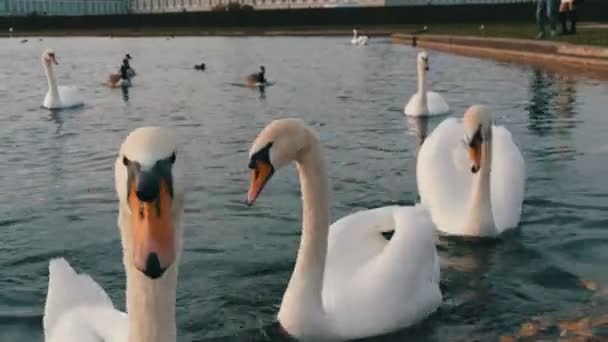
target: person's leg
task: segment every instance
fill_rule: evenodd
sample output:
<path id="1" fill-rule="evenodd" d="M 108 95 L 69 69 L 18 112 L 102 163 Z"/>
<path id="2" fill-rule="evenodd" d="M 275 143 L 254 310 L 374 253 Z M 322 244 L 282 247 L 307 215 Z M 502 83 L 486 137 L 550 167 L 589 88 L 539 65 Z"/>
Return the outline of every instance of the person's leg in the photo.
<path id="1" fill-rule="evenodd" d="M 573 6 L 571 2 L 570 4 L 570 8 L 569 15 L 571 24 L 570 29 L 570 34 L 576 34 L 576 28 L 577 16 L 576 7 Z"/>
<path id="2" fill-rule="evenodd" d="M 547 0 L 547 7 L 546 9 L 551 31 L 551 36 L 555 36 L 556 32 L 557 13 L 558 7 L 558 1 L 560 0 Z"/>
<path id="3" fill-rule="evenodd" d="M 536 16 L 538 27 L 538 33 L 539 31 L 537 38 L 541 38 L 544 37 L 545 33 L 545 26 L 546 8 L 546 4 L 547 0 L 537 0 Z"/>
<path id="4" fill-rule="evenodd" d="M 559 13 L 559 18 L 561 25 L 561 34 L 565 36 L 568 32 L 567 23 L 567 13 L 566 4 L 567 3 L 563 2 L 560 4 Z"/>

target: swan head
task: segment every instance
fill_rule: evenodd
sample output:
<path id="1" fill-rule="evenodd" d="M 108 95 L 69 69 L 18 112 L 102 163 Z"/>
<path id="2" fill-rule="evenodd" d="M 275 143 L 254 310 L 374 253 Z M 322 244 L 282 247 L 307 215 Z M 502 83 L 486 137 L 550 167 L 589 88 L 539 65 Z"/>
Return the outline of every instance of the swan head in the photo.
<path id="1" fill-rule="evenodd" d="M 492 114 L 488 107 L 480 105 L 473 105 L 464 113 L 463 124 L 465 132 L 465 141 L 469 150 L 469 157 L 472 163 L 471 170 L 472 173 L 477 173 L 483 165 L 482 164 L 482 146 L 487 144 L 491 138 L 492 126 Z"/>
<path id="2" fill-rule="evenodd" d="M 418 68 L 421 70 L 428 71 L 429 69 L 429 60 L 428 53 L 425 51 L 421 51 L 420 53 L 419 51 L 417 58 Z"/>
<path id="3" fill-rule="evenodd" d="M 54 50 L 50 49 L 46 49 L 43 53 L 41 57 L 42 57 L 42 61 L 47 65 L 51 65 L 51 63 L 58 64 Z"/>
<path id="4" fill-rule="evenodd" d="M 160 278 L 169 267 L 176 263 L 181 244 L 181 215 L 183 211 L 183 201 L 185 189 L 182 160 L 177 154 L 176 136 L 166 129 L 155 127 L 137 128 L 129 134 L 123 143 L 115 163 L 115 186 L 119 201 L 119 219 L 125 257 L 125 262 L 130 263 L 150 279 Z"/>
<path id="5" fill-rule="evenodd" d="M 311 128 L 299 119 L 282 119 L 273 121 L 262 130 L 254 141 L 249 154 L 249 162 L 248 166 L 251 171 L 251 181 L 247 201 L 248 205 L 252 205 L 276 170 L 281 168 L 289 164 L 293 161 L 298 161 L 307 150 L 315 134 Z"/>

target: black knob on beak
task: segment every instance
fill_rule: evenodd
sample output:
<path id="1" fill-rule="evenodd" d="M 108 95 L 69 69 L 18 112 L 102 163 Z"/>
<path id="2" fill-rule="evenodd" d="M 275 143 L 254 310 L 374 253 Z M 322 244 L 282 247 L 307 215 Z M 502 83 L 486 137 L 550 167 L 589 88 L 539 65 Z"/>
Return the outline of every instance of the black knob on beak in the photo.
<path id="1" fill-rule="evenodd" d="M 153 202 L 159 197 L 160 191 L 160 177 L 153 172 L 142 172 L 138 175 L 137 179 L 136 190 L 136 195 L 139 200 L 143 202 Z"/>
<path id="2" fill-rule="evenodd" d="M 148 277 L 152 279 L 156 279 L 162 276 L 165 270 L 165 268 L 160 267 L 160 262 L 157 254 L 155 253 L 150 253 L 147 258 L 146 263 L 146 267 L 144 271 L 143 269 L 143 273 Z"/>

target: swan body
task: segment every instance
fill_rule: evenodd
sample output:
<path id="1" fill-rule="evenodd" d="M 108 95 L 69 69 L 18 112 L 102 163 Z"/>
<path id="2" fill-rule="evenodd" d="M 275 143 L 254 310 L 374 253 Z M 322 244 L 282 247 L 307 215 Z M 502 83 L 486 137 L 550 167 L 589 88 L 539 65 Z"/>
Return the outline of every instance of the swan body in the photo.
<path id="1" fill-rule="evenodd" d="M 463 119 L 449 118 L 442 122 L 426 139 L 419 151 L 417 163 L 417 183 L 422 204 L 429 208 L 433 220 L 438 230 L 450 235 L 493 237 L 501 234 L 504 230 L 518 226 L 521 214 L 525 184 L 525 163 L 520 151 L 513 141 L 511 134 L 505 127 L 492 125 L 492 115 L 487 107 L 476 105 L 466 111 Z"/>
<path id="2" fill-rule="evenodd" d="M 42 56 L 42 62 L 48 82 L 48 91 L 43 102 L 43 107 L 50 109 L 56 109 L 69 108 L 81 106 L 84 104 L 80 91 L 74 86 L 58 86 L 54 73 L 53 64 L 58 65 L 55 54 L 52 50 L 45 50 Z"/>
<path id="3" fill-rule="evenodd" d="M 118 223 L 123 247 L 123 263 L 126 273 L 126 306 L 128 314 L 116 310 L 107 294 L 89 275 L 76 273 L 64 259 L 51 260 L 49 267 L 49 283 L 43 322 L 46 342 L 167 342 L 176 341 L 175 310 L 175 295 L 177 279 L 177 266 L 181 250 L 181 218 L 183 211 L 184 182 L 179 159 L 176 160 L 174 136 L 163 129 L 151 127 L 134 130 L 124 142 L 115 163 L 115 180 L 119 203 Z"/>
<path id="4" fill-rule="evenodd" d="M 417 60 L 418 80 L 418 92 L 412 96 L 404 109 L 404 113 L 409 116 L 426 116 L 447 114 L 450 110 L 447 103 L 440 94 L 427 90 L 426 77 L 429 66 L 428 55 L 424 50 L 418 54 Z"/>
<path id="5" fill-rule="evenodd" d="M 351 44 L 354 45 L 367 45 L 368 41 L 368 37 L 364 35 L 359 36 L 357 30 L 355 29 L 353 29 L 353 37 L 351 41 Z"/>
<path id="6" fill-rule="evenodd" d="M 251 149 L 249 166 L 252 170 L 252 182 L 248 195 L 248 204 L 253 203 L 275 170 L 296 161 L 300 177 L 303 200 L 302 237 L 295 267 L 282 301 L 278 316 L 279 322 L 289 334 L 299 339 L 318 341 L 353 339 L 379 335 L 415 324 L 437 309 L 443 300 L 439 287 L 440 270 L 434 240 L 432 223 L 427 210 L 422 207 L 387 207 L 357 212 L 329 225 L 329 193 L 328 178 L 321 146 L 313 130 L 301 121 L 294 119 L 282 119 L 269 124 L 257 137 Z M 395 231 L 391 241 L 385 240 L 381 232 Z"/>

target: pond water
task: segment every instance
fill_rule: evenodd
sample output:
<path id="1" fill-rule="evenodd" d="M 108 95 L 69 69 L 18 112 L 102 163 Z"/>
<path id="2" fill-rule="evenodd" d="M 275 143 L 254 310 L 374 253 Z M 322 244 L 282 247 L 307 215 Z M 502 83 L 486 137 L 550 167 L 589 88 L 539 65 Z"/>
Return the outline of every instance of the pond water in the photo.
<path id="1" fill-rule="evenodd" d="M 334 220 L 356 210 L 394 204 L 411 205 L 417 201 L 415 170 L 417 145 L 444 117 L 419 122 L 405 118 L 402 108 L 416 89 L 415 49 L 377 38 L 366 47 L 350 47 L 348 38 L 203 38 L 55 38 L 31 39 L 22 45 L 17 39 L 4 39 L 0 45 L 0 194 L 0 341 L 41 341 L 41 321 L 48 279 L 48 260 L 63 255 L 79 272 L 87 272 L 108 292 L 117 306 L 124 309 L 124 283 L 119 236 L 116 226 L 117 203 L 114 191 L 113 162 L 121 142 L 130 130 L 143 125 L 160 125 L 174 128 L 182 138 L 184 155 L 189 159 L 190 186 L 185 217 L 185 243 L 179 277 L 177 312 L 179 340 L 284 340 L 271 328 L 294 263 L 300 235 L 300 192 L 294 167 L 280 172 L 253 209 L 244 206 L 249 179 L 247 166 L 249 145 L 263 126 L 276 118 L 299 117 L 317 128 L 327 155 L 332 188 L 331 211 Z M 608 286 L 608 215 L 608 182 L 604 179 L 608 162 L 608 84 L 571 75 L 549 73 L 530 67 L 431 52 L 429 81 L 433 90 L 443 93 L 453 111 L 451 116 L 460 116 L 470 104 L 481 103 L 492 106 L 497 124 L 508 127 L 526 160 L 527 184 L 521 227 L 496 241 L 488 242 L 441 238 L 438 247 L 442 263 L 443 307 L 419 326 L 375 340 L 490 341 L 515 331 L 533 316 L 568 319 L 576 312 L 601 303 L 592 292 L 581 286 L 582 279 Z M 47 88 L 40 60 L 42 50 L 52 46 L 60 63 L 55 70 L 61 84 L 76 84 L 84 91 L 85 107 L 53 113 L 40 107 Z M 128 52 L 134 57 L 132 64 L 139 74 L 128 93 L 102 86 L 108 73 L 117 71 L 123 55 Z M 277 83 L 261 92 L 231 85 L 262 66 L 266 66 L 267 78 Z M 206 62 L 206 72 L 195 71 L 192 65 Z"/>

